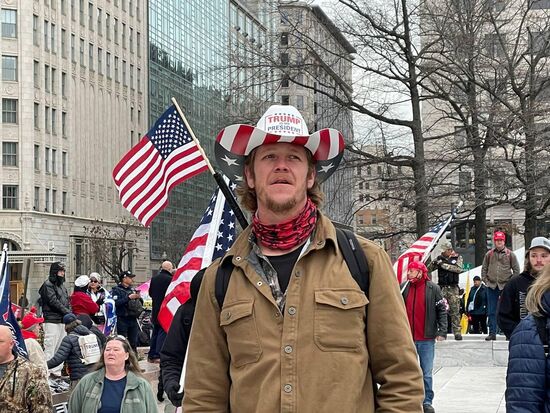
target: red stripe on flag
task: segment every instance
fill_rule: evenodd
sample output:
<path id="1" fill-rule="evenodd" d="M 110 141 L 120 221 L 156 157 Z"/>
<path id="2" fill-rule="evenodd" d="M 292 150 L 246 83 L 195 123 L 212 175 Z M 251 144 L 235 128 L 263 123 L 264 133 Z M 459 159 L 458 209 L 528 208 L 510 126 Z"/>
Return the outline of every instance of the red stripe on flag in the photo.
<path id="1" fill-rule="evenodd" d="M 131 158 L 145 146 L 146 146 L 149 141 L 146 134 L 142 138 L 138 144 L 131 148 L 129 152 L 126 153 L 123 157 L 117 164 L 113 170 L 112 176 L 116 184 L 116 180 L 115 178 L 123 167 L 124 167 Z"/>

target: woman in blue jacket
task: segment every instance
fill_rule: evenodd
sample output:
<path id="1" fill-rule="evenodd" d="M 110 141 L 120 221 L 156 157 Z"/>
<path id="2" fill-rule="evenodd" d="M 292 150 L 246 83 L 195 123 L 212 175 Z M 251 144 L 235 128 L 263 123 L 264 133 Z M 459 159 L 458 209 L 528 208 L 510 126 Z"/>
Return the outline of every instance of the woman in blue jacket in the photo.
<path id="1" fill-rule="evenodd" d="M 550 413 L 550 358 L 546 357 L 542 341 L 537 329 L 536 317 L 543 317 L 546 327 L 547 334 L 549 338 L 550 316 L 550 265 L 546 265 L 529 290 L 526 299 L 525 305 L 530 314 L 522 320 L 511 335 L 509 349 L 509 358 L 507 374 L 506 403 L 507 413 Z"/>

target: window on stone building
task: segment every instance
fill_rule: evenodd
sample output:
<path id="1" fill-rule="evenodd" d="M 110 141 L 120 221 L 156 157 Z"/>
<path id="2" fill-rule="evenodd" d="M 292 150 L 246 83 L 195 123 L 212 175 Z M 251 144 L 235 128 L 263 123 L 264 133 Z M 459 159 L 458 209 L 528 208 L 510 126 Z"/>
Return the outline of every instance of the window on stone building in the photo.
<path id="1" fill-rule="evenodd" d="M 17 99 L 3 98 L 2 101 L 2 123 L 7 123 L 16 124 L 18 121 L 18 103 Z"/>
<path id="2" fill-rule="evenodd" d="M 2 204 L 2 209 L 18 209 L 18 185 L 3 185 Z"/>
<path id="3" fill-rule="evenodd" d="M 2 55 L 2 81 L 18 81 L 18 60 L 17 56 L 12 56 Z"/>
<path id="4" fill-rule="evenodd" d="M 7 38 L 17 38 L 17 11 L 10 9 L 1 9 L 1 25 L 2 37 Z"/>
<path id="5" fill-rule="evenodd" d="M 2 142 L 2 165 L 5 166 L 18 167 L 18 156 L 17 152 L 18 144 L 17 142 Z"/>

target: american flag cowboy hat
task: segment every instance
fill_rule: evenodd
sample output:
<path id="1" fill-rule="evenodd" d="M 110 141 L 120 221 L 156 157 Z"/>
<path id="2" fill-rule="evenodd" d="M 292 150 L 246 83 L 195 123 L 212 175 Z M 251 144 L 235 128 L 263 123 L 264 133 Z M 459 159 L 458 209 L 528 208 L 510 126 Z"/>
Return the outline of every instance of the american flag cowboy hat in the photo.
<path id="1" fill-rule="evenodd" d="M 305 121 L 300 113 L 295 107 L 288 105 L 272 105 L 260 119 L 256 127 L 251 125 L 239 124 L 231 125 L 221 130 L 216 138 L 215 149 L 215 156 L 220 169 L 234 182 L 243 182 L 243 170 L 245 157 L 260 145 L 274 143 L 290 143 L 303 146 L 312 153 L 316 169 L 316 178 L 318 182 L 323 182 L 335 171 L 343 157 L 344 143 L 342 134 L 337 130 L 328 128 L 320 130 L 310 135 Z"/>

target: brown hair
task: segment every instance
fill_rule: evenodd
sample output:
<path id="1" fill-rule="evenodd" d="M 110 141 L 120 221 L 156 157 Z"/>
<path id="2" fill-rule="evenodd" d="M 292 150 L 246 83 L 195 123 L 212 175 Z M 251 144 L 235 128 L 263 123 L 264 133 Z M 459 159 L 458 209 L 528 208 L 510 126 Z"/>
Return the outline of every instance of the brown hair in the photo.
<path id="1" fill-rule="evenodd" d="M 525 304 L 526 309 L 532 314 L 536 316 L 542 316 L 541 309 L 542 311 L 542 298 L 545 293 L 550 290 L 550 265 L 546 265 L 541 272 L 534 282 L 530 287 L 527 294 Z"/>
<path id="2" fill-rule="evenodd" d="M 65 329 L 66 333 L 70 333 L 78 326 L 82 324 L 80 320 L 76 319 L 75 320 L 65 325 Z"/>
<path id="3" fill-rule="evenodd" d="M 237 188 L 236 192 L 240 199 L 242 206 L 251 212 L 255 212 L 258 208 L 256 194 L 255 190 L 249 186 L 244 172 L 244 168 L 249 168 L 251 174 L 255 174 L 253 167 L 255 158 L 256 150 L 253 150 L 245 159 L 243 171 L 243 180 Z M 324 198 L 324 194 L 321 189 L 319 184 L 316 179 L 311 189 L 307 189 L 307 195 L 318 208 L 322 205 Z M 308 163 L 308 174 L 310 174 L 314 171 L 315 167 L 313 156 L 310 151 L 305 149 Z"/>
<path id="4" fill-rule="evenodd" d="M 98 370 L 105 367 L 104 354 L 107 343 L 114 340 L 121 342 L 123 346 L 124 350 L 129 356 L 125 363 L 125 370 L 126 372 L 130 371 L 139 376 L 143 376 L 139 364 L 136 354 L 131 347 L 128 341 L 125 337 L 121 336 L 111 336 L 107 338 L 107 339 L 101 355 L 100 360 L 96 364 L 94 369 Z"/>

